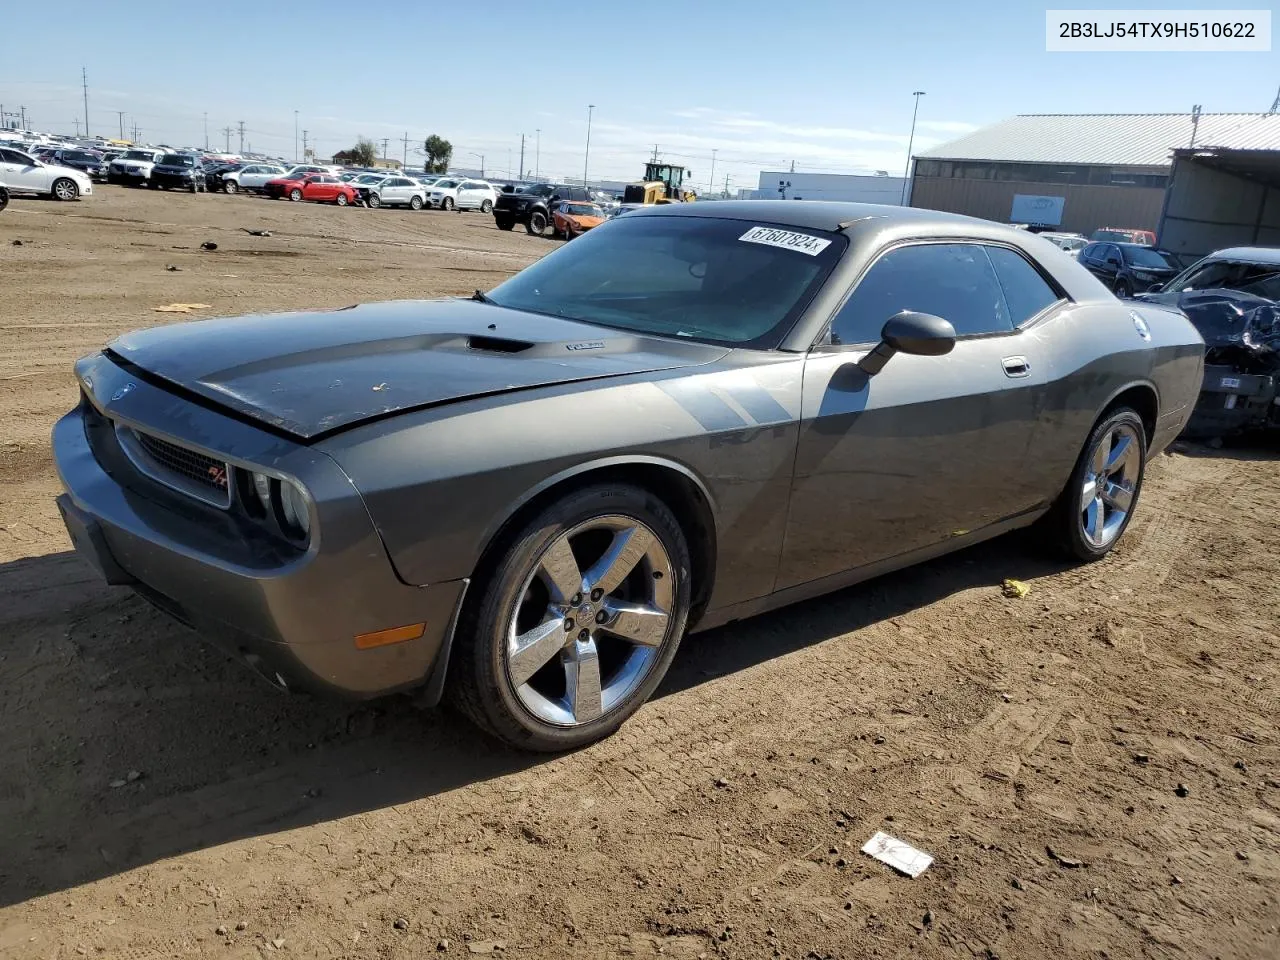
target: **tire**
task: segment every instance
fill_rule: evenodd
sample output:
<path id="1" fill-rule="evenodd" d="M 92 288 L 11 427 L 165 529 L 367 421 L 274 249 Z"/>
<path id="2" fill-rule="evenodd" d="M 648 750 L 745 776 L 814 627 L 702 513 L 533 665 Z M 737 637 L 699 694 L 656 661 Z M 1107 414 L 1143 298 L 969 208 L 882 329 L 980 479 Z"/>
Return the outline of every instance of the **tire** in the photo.
<path id="1" fill-rule="evenodd" d="M 239 188 L 238 183 L 232 180 L 225 180 L 223 183 L 223 192 L 229 195 L 233 195 L 237 193 Z"/>
<path id="2" fill-rule="evenodd" d="M 292 188 L 289 193 L 289 199 L 294 202 L 299 202 L 303 200 L 303 192 L 298 188 Z"/>
<path id="3" fill-rule="evenodd" d="M 371 193 L 367 200 L 367 205 L 371 208 L 379 208 L 381 205 L 380 197 L 376 194 Z"/>
<path id="4" fill-rule="evenodd" d="M 516 748 L 547 752 L 573 749 L 611 734 L 649 698 L 667 671 L 685 630 L 691 594 L 689 549 L 685 535 L 668 506 L 648 491 L 624 483 L 585 487 L 552 503 L 504 540 L 483 568 L 462 614 L 452 652 L 448 694 L 451 702 L 485 731 Z M 575 599 L 553 588 L 543 562 L 553 548 L 566 546 L 570 532 L 596 527 L 576 536 L 559 580 L 573 590 L 607 547 L 620 545 L 619 536 L 638 537 L 636 555 L 616 568 L 631 571 L 606 594 L 580 593 Z M 646 639 L 633 644 L 601 623 L 618 600 L 671 612 L 660 620 L 632 614 L 629 620 L 613 619 Z M 526 634 L 546 629 L 545 640 L 525 646 L 523 662 L 508 650 L 508 635 L 513 626 Z"/>
<path id="5" fill-rule="evenodd" d="M 167 190 L 164 185 L 157 182 L 153 185 L 156 190 L 161 191 Z"/>
<path id="6" fill-rule="evenodd" d="M 441 202 L 441 209 L 447 212 L 452 211 L 455 207 L 455 202 L 452 197 L 445 196 Z"/>
<path id="7" fill-rule="evenodd" d="M 337 206 L 344 207 L 348 205 L 349 201 L 347 195 L 344 193 L 339 193 L 336 197 L 334 202 Z"/>
<path id="8" fill-rule="evenodd" d="M 481 203 L 480 210 L 483 214 L 491 214 L 493 207 L 492 201 L 486 200 Z"/>
<path id="9" fill-rule="evenodd" d="M 411 199 L 409 203 L 410 210 L 419 211 L 423 208 L 423 202 L 421 198 L 415 195 Z"/>
<path id="10" fill-rule="evenodd" d="M 1059 500 L 1045 518 L 1048 533 L 1061 552 L 1069 558 L 1085 562 L 1096 561 L 1109 553 L 1127 528 L 1137 507 L 1145 474 L 1147 440 L 1142 418 L 1130 407 L 1117 407 L 1107 412 L 1092 430 Z M 1094 477 L 1100 464 L 1107 479 L 1106 488 L 1100 488 Z M 1128 503 L 1120 516 L 1115 500 Z M 1088 529 L 1091 525 L 1101 536 L 1090 536 Z M 1128 440 L 1127 452 L 1120 451 L 1120 444 Z M 1104 490 L 1113 490 L 1112 496 L 1107 496 Z M 1089 495 L 1096 489 L 1097 496 Z"/>
<path id="11" fill-rule="evenodd" d="M 539 236 L 544 236 L 548 226 L 548 219 L 546 213 L 539 210 L 534 210 L 530 214 L 526 224 L 526 230 L 530 235 Z"/>
<path id="12" fill-rule="evenodd" d="M 0 211 L 2 211 L 8 206 L 10 199 L 10 192 L 5 188 L 0 186 Z"/>
<path id="13" fill-rule="evenodd" d="M 1121 299 L 1128 299 L 1131 295 L 1130 287 L 1127 281 L 1123 280 L 1116 281 L 1114 289 L 1115 296 Z"/>
<path id="14" fill-rule="evenodd" d="M 495 223 L 499 230 L 510 231 L 514 228 L 514 220 L 510 218 L 501 218 L 495 217 Z"/>

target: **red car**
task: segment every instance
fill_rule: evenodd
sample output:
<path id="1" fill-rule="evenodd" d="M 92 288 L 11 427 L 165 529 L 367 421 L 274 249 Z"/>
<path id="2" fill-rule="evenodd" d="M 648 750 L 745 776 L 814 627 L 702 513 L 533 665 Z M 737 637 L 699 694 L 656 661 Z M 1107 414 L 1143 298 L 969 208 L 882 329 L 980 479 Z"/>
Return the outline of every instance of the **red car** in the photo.
<path id="1" fill-rule="evenodd" d="M 354 188 L 330 174 L 305 173 L 292 177 L 283 177 L 268 181 L 264 186 L 265 193 L 272 198 L 287 198 L 294 201 L 332 202 L 340 206 L 345 206 L 354 202 L 358 194 Z"/>

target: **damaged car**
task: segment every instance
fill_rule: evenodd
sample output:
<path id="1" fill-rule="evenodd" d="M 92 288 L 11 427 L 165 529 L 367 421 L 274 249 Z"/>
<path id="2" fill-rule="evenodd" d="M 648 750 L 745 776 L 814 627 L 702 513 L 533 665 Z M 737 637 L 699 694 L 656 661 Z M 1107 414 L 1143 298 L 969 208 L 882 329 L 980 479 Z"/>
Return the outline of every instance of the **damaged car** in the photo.
<path id="1" fill-rule="evenodd" d="M 1207 439 L 1280 425 L 1280 248 L 1228 248 L 1199 260 L 1165 285 L 1135 299 L 1175 307 L 1184 312 L 1206 341 L 1206 352 L 1203 387 L 1184 436 Z"/>

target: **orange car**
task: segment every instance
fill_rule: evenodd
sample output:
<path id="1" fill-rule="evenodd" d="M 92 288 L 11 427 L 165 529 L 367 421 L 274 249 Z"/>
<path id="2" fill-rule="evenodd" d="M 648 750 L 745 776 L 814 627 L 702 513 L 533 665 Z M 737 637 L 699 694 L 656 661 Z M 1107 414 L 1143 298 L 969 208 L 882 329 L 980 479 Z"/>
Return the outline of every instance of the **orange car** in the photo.
<path id="1" fill-rule="evenodd" d="M 608 218 L 603 209 L 598 204 L 583 202 L 564 202 L 555 207 L 552 214 L 554 234 L 568 240 L 597 226 Z"/>

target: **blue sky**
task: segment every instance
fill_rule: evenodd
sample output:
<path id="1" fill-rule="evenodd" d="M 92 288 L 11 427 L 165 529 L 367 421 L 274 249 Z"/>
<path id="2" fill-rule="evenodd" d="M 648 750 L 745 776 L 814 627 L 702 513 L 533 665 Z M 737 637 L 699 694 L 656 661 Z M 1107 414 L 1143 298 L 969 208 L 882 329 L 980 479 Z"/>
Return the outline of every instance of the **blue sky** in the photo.
<path id="1" fill-rule="evenodd" d="M 1186 112 L 1197 102 L 1208 112 L 1266 111 L 1280 83 L 1280 54 L 1045 53 L 1044 5 L 1013 2 L 962 4 L 940 0 L 874 4 L 835 0 L 716 0 L 658 5 L 674 12 L 666 21 L 636 3 L 534 2 L 360 4 L 319 0 L 290 4 L 227 2 L 188 4 L 61 0 L 53 6 L 10 0 L 0 45 L 0 103 L 7 112 L 25 104 L 34 129 L 71 132 L 82 113 L 80 69 L 89 70 L 91 131 L 116 133 L 119 110 L 153 142 L 202 146 L 206 111 L 211 145 L 226 143 L 221 129 L 243 119 L 252 149 L 293 157 L 295 115 L 325 156 L 352 143 L 358 135 L 392 139 L 389 155 L 400 158 L 404 134 L 419 144 L 431 132 L 453 141 L 456 165 L 478 166 L 481 153 L 490 175 L 515 174 L 524 132 L 527 169 L 535 167 L 535 130 L 539 129 L 542 174 L 582 176 L 588 105 L 593 103 L 590 176 L 635 179 L 652 150 L 691 169 L 695 186 L 706 189 L 714 148 L 716 188 L 755 186 L 760 169 L 784 167 L 829 172 L 901 171 L 905 163 L 913 90 L 922 89 L 916 152 L 1015 113 L 1092 112 Z M 1199 3 L 1194 8 L 1264 7 L 1260 2 Z M 1123 8 L 1154 9 L 1173 5 L 1130 2 Z"/>

